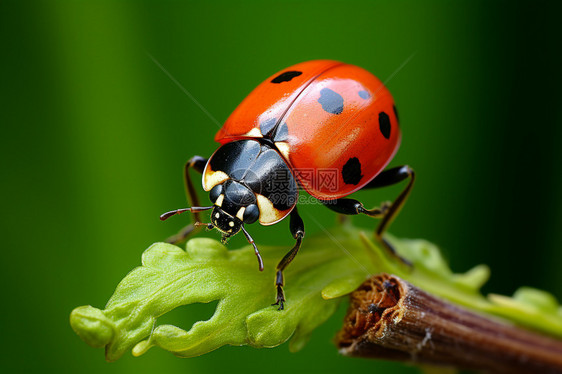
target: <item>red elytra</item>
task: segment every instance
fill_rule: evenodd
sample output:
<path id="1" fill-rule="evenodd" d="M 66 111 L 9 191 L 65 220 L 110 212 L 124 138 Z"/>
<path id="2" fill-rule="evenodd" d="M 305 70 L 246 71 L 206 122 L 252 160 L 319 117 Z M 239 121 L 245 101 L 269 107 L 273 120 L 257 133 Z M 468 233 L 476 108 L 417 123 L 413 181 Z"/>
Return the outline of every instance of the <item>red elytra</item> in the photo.
<path id="1" fill-rule="evenodd" d="M 234 111 L 214 138 L 222 145 L 238 139 L 262 137 L 259 125 L 274 118 L 277 123 L 287 123 L 288 135 L 286 141 L 276 144 L 293 170 L 302 187 L 314 197 L 324 200 L 341 198 L 359 190 L 380 173 L 391 160 L 399 147 L 401 135 L 393 98 L 382 82 L 368 71 L 356 66 L 329 60 L 315 60 L 294 65 L 271 76 L 251 92 Z M 335 171 L 336 183 L 321 183 L 317 180 L 319 173 L 309 172 L 318 170 Z"/>

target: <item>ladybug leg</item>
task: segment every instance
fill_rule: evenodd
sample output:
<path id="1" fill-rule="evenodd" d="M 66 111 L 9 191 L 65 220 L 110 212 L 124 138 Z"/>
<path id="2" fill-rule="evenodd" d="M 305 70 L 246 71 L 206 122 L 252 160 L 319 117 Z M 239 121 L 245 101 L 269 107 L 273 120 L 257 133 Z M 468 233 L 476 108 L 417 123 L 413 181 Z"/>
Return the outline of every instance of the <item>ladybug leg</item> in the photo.
<path id="1" fill-rule="evenodd" d="M 361 202 L 357 200 L 348 198 L 341 198 L 343 199 L 325 200 L 319 200 L 321 203 L 330 209 L 338 213 L 346 215 L 350 215 L 365 214 L 375 218 L 382 218 L 390 206 L 390 203 L 386 202 L 380 205 L 382 207 L 376 207 L 372 209 L 366 209 Z"/>
<path id="2" fill-rule="evenodd" d="M 284 256 L 277 266 L 276 279 L 276 284 L 277 296 L 276 303 L 271 305 L 279 305 L 278 311 L 284 309 L 285 298 L 283 289 L 284 283 L 284 278 L 283 271 L 288 266 L 298 253 L 305 233 L 303 220 L 298 213 L 296 206 L 290 214 L 290 229 L 291 233 L 296 240 L 295 246 Z"/>
<path id="3" fill-rule="evenodd" d="M 320 201 L 323 205 L 336 212 L 341 214 L 350 215 L 365 214 L 377 218 L 382 218 L 375 232 L 375 238 L 388 250 L 406 264 L 411 265 L 408 261 L 400 257 L 390 243 L 383 238 L 383 234 L 401 209 L 410 193 L 414 183 L 415 175 L 413 169 L 406 165 L 386 170 L 382 172 L 362 189 L 378 188 L 396 184 L 410 177 L 410 180 L 404 189 L 396 199 L 391 203 L 385 202 L 379 207 L 368 210 L 357 200 L 346 198 L 331 200 Z"/>
<path id="4" fill-rule="evenodd" d="M 413 187 L 415 179 L 415 174 L 413 169 L 406 165 L 404 166 L 397 167 L 383 171 L 368 184 L 363 189 L 384 187 L 398 183 L 408 178 L 410 179 L 408 183 L 397 198 L 392 203 L 383 217 L 376 231 L 376 236 L 382 238 L 383 233 L 388 227 L 399 212 L 407 199 Z"/>
<path id="5" fill-rule="evenodd" d="M 366 189 L 384 187 L 398 183 L 409 178 L 409 182 L 396 199 L 392 203 L 385 212 L 375 232 L 375 236 L 378 241 L 392 253 L 400 258 L 406 264 L 411 265 L 410 262 L 398 256 L 394 248 L 388 241 L 383 238 L 383 234 L 402 208 L 412 189 L 415 181 L 415 171 L 406 165 L 402 166 L 389 169 L 382 172 L 363 188 Z"/>
<path id="6" fill-rule="evenodd" d="M 194 156 L 185 164 L 184 171 L 184 180 L 187 198 L 188 202 L 191 207 L 199 207 L 200 205 L 196 190 L 190 176 L 189 171 L 192 168 L 201 174 L 202 174 L 208 159 L 198 156 Z M 166 239 L 167 243 L 177 244 L 185 241 L 190 234 L 200 228 L 193 223 L 200 221 L 200 210 L 191 209 L 192 217 L 192 223 L 183 228 L 176 234 Z"/>

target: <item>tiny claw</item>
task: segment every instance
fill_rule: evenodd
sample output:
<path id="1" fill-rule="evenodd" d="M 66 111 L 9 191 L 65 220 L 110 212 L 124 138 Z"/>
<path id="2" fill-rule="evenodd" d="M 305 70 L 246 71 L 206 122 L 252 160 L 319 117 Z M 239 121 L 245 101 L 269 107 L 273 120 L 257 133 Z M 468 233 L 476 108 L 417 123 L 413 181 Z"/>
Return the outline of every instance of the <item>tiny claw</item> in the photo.
<path id="1" fill-rule="evenodd" d="M 279 300 L 275 303 L 271 304 L 271 306 L 275 306 L 279 305 L 278 311 L 284 310 L 284 302 L 283 300 Z"/>
<path id="2" fill-rule="evenodd" d="M 386 201 L 381 204 L 380 209 L 383 214 L 387 212 L 392 205 L 392 202 L 388 201 Z"/>
<path id="3" fill-rule="evenodd" d="M 279 305 L 278 311 L 279 309 L 279 311 L 284 309 L 284 305 L 285 301 L 283 289 L 278 284 L 277 289 L 277 299 L 276 303 L 270 304 L 273 306 Z"/>

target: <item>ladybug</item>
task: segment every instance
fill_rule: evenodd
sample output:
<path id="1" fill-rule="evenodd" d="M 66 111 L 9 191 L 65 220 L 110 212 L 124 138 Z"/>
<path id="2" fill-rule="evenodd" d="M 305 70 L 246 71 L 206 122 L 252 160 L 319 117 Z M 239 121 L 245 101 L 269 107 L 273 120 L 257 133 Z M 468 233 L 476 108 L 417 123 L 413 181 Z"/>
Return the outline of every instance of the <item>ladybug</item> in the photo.
<path id="1" fill-rule="evenodd" d="M 376 239 L 392 253 L 396 255 L 392 247 L 383 237 L 384 232 L 405 202 L 413 186 L 415 175 L 411 167 L 403 166 L 383 170 L 397 152 L 401 139 L 398 115 L 392 96 L 382 82 L 369 72 L 357 66 L 329 60 L 315 60 L 297 64 L 274 74 L 254 89 L 233 112 L 214 138 L 221 145 L 209 159 L 194 155 L 187 163 L 184 172 L 187 194 L 192 206 L 164 213 L 159 219 L 164 220 L 174 215 L 189 211 L 193 214 L 193 223 L 167 241 L 174 243 L 181 242 L 198 227 L 216 228 L 222 235 L 222 242 L 241 231 L 254 248 L 261 272 L 263 262 L 256 244 L 246 229 L 246 225 L 259 221 L 262 225 L 272 225 L 290 216 L 290 232 L 296 241 L 295 245 L 278 264 L 275 282 L 277 295 L 275 304 L 282 310 L 285 304 L 283 271 L 298 253 L 305 233 L 304 224 L 296 207 L 299 188 L 303 189 L 328 208 L 338 213 L 348 215 L 364 214 L 381 219 L 375 233 Z M 406 179 L 410 181 L 394 201 L 368 210 L 361 202 L 345 197 L 359 190 L 388 186 Z M 189 168 L 202 174 L 203 189 L 209 193 L 212 206 L 201 206 L 189 174 Z M 212 210 L 209 223 L 200 223 L 200 211 Z"/>

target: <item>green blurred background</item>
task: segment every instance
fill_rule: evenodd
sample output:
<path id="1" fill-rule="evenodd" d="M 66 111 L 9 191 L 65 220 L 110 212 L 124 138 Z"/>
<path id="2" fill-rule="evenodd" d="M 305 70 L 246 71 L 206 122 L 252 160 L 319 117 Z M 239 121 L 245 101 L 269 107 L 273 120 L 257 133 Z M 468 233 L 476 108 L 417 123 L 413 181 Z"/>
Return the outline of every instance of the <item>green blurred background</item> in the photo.
<path id="1" fill-rule="evenodd" d="M 423 237 L 440 245 L 455 271 L 464 271 L 481 262 L 491 265 L 492 277 L 484 291 L 511 294 L 520 284 L 543 288 L 561 298 L 562 180 L 560 172 L 562 130 L 559 8 L 554 3 L 463 1 L 273 1 L 155 2 L 2 1 L 0 7 L 1 44 L 2 204 L 2 366 L 9 372 L 181 372 L 338 372 L 363 371 L 417 372 L 400 364 L 340 358 L 330 340 L 339 328 L 345 307 L 316 333 L 302 353 L 290 354 L 286 345 L 273 349 L 226 347 L 197 359 L 180 359 L 156 348 L 137 359 L 128 354 L 114 364 L 105 363 L 102 352 L 85 345 L 70 328 L 67 317 L 73 308 L 87 303 L 102 308 L 122 276 L 139 263 L 141 251 L 187 224 L 187 216 L 160 223 L 158 214 L 185 205 L 181 172 L 184 162 L 192 155 L 211 155 L 216 124 L 149 58 L 150 54 L 221 123 L 250 90 L 269 75 L 292 64 L 318 58 L 336 59 L 362 66 L 386 81 L 398 104 L 404 136 L 402 146 L 392 165 L 411 164 L 420 176 L 409 202 L 390 230 L 400 237 Z M 286 221 L 272 227 L 250 227 L 258 244 L 292 244 Z M 307 216 L 314 215 L 325 227 L 334 224 L 334 215 L 319 206 L 303 206 L 308 236 L 321 231 Z M 166 320 L 186 328 L 197 318 L 206 318 L 213 309 L 203 307 L 176 311 Z M 357 193 L 358 198 L 372 205 L 396 195 L 398 189 Z M 373 227 L 369 218 L 356 218 L 357 225 Z M 244 238 L 231 240 L 231 249 L 244 245 Z"/>

